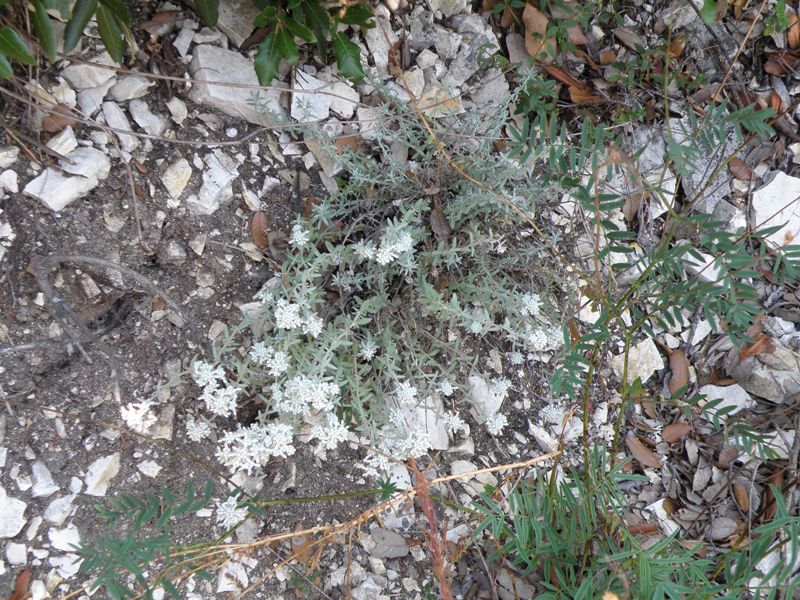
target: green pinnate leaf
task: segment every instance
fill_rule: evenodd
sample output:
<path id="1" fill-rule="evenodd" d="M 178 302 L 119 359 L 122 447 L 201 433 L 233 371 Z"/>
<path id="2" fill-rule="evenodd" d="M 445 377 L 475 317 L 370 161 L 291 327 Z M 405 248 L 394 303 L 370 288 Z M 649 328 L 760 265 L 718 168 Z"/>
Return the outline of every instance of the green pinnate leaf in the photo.
<path id="1" fill-rule="evenodd" d="M 14 29 L 9 26 L 3 26 L 0 30 L 0 52 L 10 58 L 31 65 L 36 65 L 36 58 L 31 54 L 30 50 Z"/>
<path id="2" fill-rule="evenodd" d="M 87 24 L 96 11 L 98 6 L 97 0 L 77 0 L 74 7 L 71 18 L 67 24 L 64 35 L 64 52 L 67 53 L 74 49 L 78 42 Z"/>

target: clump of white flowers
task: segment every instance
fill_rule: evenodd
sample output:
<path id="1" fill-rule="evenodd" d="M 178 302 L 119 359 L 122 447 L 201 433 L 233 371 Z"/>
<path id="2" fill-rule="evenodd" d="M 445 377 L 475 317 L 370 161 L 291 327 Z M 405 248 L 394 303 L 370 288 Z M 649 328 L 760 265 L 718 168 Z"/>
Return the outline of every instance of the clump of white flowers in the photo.
<path id="1" fill-rule="evenodd" d="M 141 434 L 145 434 L 156 422 L 158 418 L 150 411 L 153 405 L 153 401 L 144 401 L 137 403 L 129 403 L 121 408 L 121 415 L 126 424 L 134 431 Z"/>
<path id="2" fill-rule="evenodd" d="M 238 426 L 235 431 L 225 433 L 216 452 L 217 459 L 233 472 L 243 471 L 249 474 L 255 469 L 265 466 L 272 457 L 285 458 L 294 454 L 295 450 L 293 444 L 293 428 L 286 423 L 274 422 L 263 425 L 255 423 L 247 427 Z"/>
<path id="3" fill-rule="evenodd" d="M 310 237 L 310 233 L 306 230 L 299 224 L 294 224 L 292 230 L 289 240 L 289 243 L 293 246 L 297 248 L 303 248 L 309 241 Z"/>
<path id="4" fill-rule="evenodd" d="M 197 419 L 191 418 L 187 420 L 186 425 L 187 436 L 193 441 L 197 442 L 209 436 L 211 432 L 211 427 L 209 423 L 203 419 Z"/>
<path id="5" fill-rule="evenodd" d="M 245 507 L 238 507 L 238 494 L 226 498 L 225 502 L 215 501 L 216 507 L 216 521 L 226 529 L 230 529 L 247 518 L 248 512 Z"/>
<path id="6" fill-rule="evenodd" d="M 378 478 L 382 476 L 390 470 L 392 464 L 397 461 L 403 462 L 409 458 L 418 458 L 424 455 L 430 448 L 430 440 L 426 432 L 417 429 L 409 431 L 388 431 L 384 430 L 368 451 L 367 455 L 360 466 L 367 476 Z"/>
<path id="7" fill-rule="evenodd" d="M 508 422 L 507 417 L 501 413 L 496 413 L 486 419 L 485 424 L 487 431 L 493 436 L 497 436 L 501 434 L 503 429 L 507 426 Z"/>

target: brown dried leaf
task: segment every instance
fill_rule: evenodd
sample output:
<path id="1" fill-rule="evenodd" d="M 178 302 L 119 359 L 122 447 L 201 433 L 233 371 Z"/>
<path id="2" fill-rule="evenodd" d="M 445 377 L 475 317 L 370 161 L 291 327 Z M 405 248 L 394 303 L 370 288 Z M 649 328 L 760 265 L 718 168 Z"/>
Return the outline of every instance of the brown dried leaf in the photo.
<path id="1" fill-rule="evenodd" d="M 668 49 L 668 56 L 671 58 L 677 58 L 681 57 L 684 51 L 687 41 L 687 35 L 675 35 L 671 38 L 670 43 Z"/>
<path id="2" fill-rule="evenodd" d="M 786 70 L 781 64 L 773 60 L 769 60 L 765 62 L 763 67 L 765 72 L 771 75 L 777 76 L 781 76 L 786 74 Z"/>
<path id="3" fill-rule="evenodd" d="M 733 157 L 729 162 L 728 167 L 730 171 L 736 179 L 747 181 L 751 180 L 753 176 L 753 170 L 745 164 L 743 160 L 737 157 Z"/>
<path id="4" fill-rule="evenodd" d="M 729 4 L 728 0 L 717 0 L 716 15 L 716 20 L 719 21 L 725 16 L 728 10 L 728 6 Z"/>
<path id="5" fill-rule="evenodd" d="M 610 50 L 604 50 L 599 53 L 599 60 L 601 65 L 606 66 L 614 63 L 617 59 L 616 53 Z"/>
<path id="6" fill-rule="evenodd" d="M 569 92 L 572 102 L 579 105 L 596 105 L 603 104 L 607 101 L 604 97 L 594 94 L 586 87 L 569 87 Z"/>
<path id="7" fill-rule="evenodd" d="M 552 62 L 556 54 L 556 44 L 554 39 L 547 37 L 547 31 L 549 20 L 541 11 L 530 4 L 526 4 L 523 12 L 522 19 L 525 29 L 525 42 L 526 50 L 533 59 L 548 63 Z"/>
<path id="8" fill-rule="evenodd" d="M 139 28 L 147 32 L 152 38 L 156 38 L 168 32 L 175 24 L 178 17 L 182 11 L 176 10 L 165 10 L 153 14 L 152 18 L 142 23 Z"/>
<path id="9" fill-rule="evenodd" d="M 574 318 L 568 321 L 568 327 L 570 338 L 571 344 L 575 344 L 579 341 L 582 336 L 580 327 Z"/>
<path id="10" fill-rule="evenodd" d="M 750 510 L 750 498 L 749 487 L 740 482 L 733 482 L 732 489 L 734 498 L 742 513 L 748 514 Z"/>
<path id="11" fill-rule="evenodd" d="M 635 436 L 631 434 L 626 436 L 626 445 L 638 462 L 644 466 L 647 466 L 653 468 L 661 468 L 661 463 L 660 459 Z"/>
<path id="12" fill-rule="evenodd" d="M 516 10 L 509 7 L 506 7 L 503 11 L 500 23 L 501 27 L 505 28 L 509 27 L 518 21 L 519 15 L 515 15 Z"/>
<path id="13" fill-rule="evenodd" d="M 761 354 L 772 354 L 775 350 L 775 346 L 771 337 L 767 333 L 763 333 L 758 336 L 754 342 L 740 349 L 739 354 L 739 358 L 740 362 L 748 358 Z"/>
<path id="14" fill-rule="evenodd" d="M 667 443 L 674 443 L 680 441 L 690 433 L 693 429 L 691 425 L 687 423 L 672 423 L 664 428 L 662 432 L 662 440 Z"/>
<path id="15" fill-rule="evenodd" d="M 738 448 L 734 445 L 724 447 L 720 452 L 718 459 L 717 464 L 721 469 L 725 469 L 729 468 L 732 463 L 737 459 L 739 453 Z"/>
<path id="16" fill-rule="evenodd" d="M 671 394 L 675 394 L 679 390 L 687 386 L 689 379 L 689 362 L 684 351 L 679 349 L 674 349 L 669 356 L 669 361 L 671 372 L 671 377 L 668 384 L 668 388 Z"/>
<path id="17" fill-rule="evenodd" d="M 263 250 L 269 246 L 268 235 L 269 223 L 266 214 L 262 211 L 256 211 L 251 219 L 250 226 L 250 231 L 253 242 L 257 247 Z"/>
<path id="18" fill-rule="evenodd" d="M 568 38 L 571 43 L 576 46 L 584 46 L 589 44 L 589 40 L 579 26 L 573 26 L 567 28 L 567 32 Z"/>
<path id="19" fill-rule="evenodd" d="M 626 221 L 632 222 L 637 218 L 644 198 L 647 192 L 639 192 L 637 193 L 631 193 L 627 195 L 625 202 L 622 208 L 623 215 Z"/>
<path id="20" fill-rule="evenodd" d="M 449 247 L 449 238 L 451 233 L 451 229 L 448 221 L 441 207 L 436 207 L 431 210 L 430 219 L 431 228 L 439 241 L 444 243 L 445 247 Z"/>
<path id="21" fill-rule="evenodd" d="M 9 595 L 8 600 L 24 600 L 29 597 L 29 588 L 32 578 L 32 570 L 26 567 L 17 575 L 14 586 L 13 592 Z"/>
<path id="22" fill-rule="evenodd" d="M 645 46 L 639 35 L 632 30 L 624 27 L 614 28 L 613 33 L 614 37 L 621 43 L 631 50 L 637 52 L 644 48 Z"/>
<path id="23" fill-rule="evenodd" d="M 588 86 L 578 80 L 562 69 L 558 67 L 550 65 L 543 68 L 550 76 L 564 84 L 571 87 L 582 88 L 587 88 Z"/>
<path id="24" fill-rule="evenodd" d="M 61 103 L 54 107 L 50 113 L 44 118 L 41 125 L 43 130 L 50 133 L 58 133 L 68 126 L 74 125 L 76 121 L 71 115 L 71 110 L 68 105 Z"/>
<path id="25" fill-rule="evenodd" d="M 345 149 L 349 149 L 355 152 L 357 152 L 359 148 L 359 139 L 357 135 L 349 135 L 347 136 L 340 136 L 335 139 L 335 145 L 337 154 L 342 154 Z"/>
<path id="26" fill-rule="evenodd" d="M 638 523 L 638 524 L 627 525 L 627 530 L 633 535 L 652 535 L 658 533 L 659 529 L 657 525 L 648 523 Z"/>
<path id="27" fill-rule="evenodd" d="M 796 13 L 792 11 L 787 11 L 788 21 L 789 25 L 786 32 L 788 46 L 792 49 L 797 49 L 800 45 L 800 19 Z"/>

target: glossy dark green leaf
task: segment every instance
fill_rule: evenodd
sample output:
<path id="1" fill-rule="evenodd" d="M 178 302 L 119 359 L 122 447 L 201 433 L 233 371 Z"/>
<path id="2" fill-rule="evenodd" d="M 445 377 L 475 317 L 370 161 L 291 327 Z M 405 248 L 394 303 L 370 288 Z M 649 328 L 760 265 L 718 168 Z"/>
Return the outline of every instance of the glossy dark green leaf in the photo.
<path id="1" fill-rule="evenodd" d="M 717 0 L 704 0 L 700 12 L 701 17 L 704 23 L 708 25 L 712 25 L 716 21 L 717 15 Z"/>
<path id="2" fill-rule="evenodd" d="M 307 1 L 300 6 L 304 23 L 315 32 L 317 40 L 317 49 L 321 59 L 327 61 L 327 38 L 331 29 L 331 20 L 330 16 L 325 10 L 321 8 L 317 2 L 311 1 Z"/>
<path id="3" fill-rule="evenodd" d="M 122 0 L 100 0 L 100 4 L 110 11 L 114 16 L 119 24 L 121 24 L 129 28 L 131 27 L 131 18 L 127 7 Z"/>
<path id="4" fill-rule="evenodd" d="M 122 35 L 122 31 L 118 24 L 114 14 L 102 3 L 98 8 L 96 15 L 100 36 L 109 54 L 115 62 L 121 63 L 124 55 L 124 41 Z"/>
<path id="5" fill-rule="evenodd" d="M 219 15 L 219 0 L 195 0 L 195 7 L 198 14 L 201 18 L 204 24 L 210 27 L 216 26 Z"/>
<path id="6" fill-rule="evenodd" d="M 375 27 L 375 22 L 370 20 L 373 18 L 373 13 L 370 7 L 360 4 L 356 4 L 348 7 L 341 18 L 341 22 L 346 24 L 359 26 L 367 28 Z"/>
<path id="7" fill-rule="evenodd" d="M 253 20 L 253 25 L 258 28 L 268 27 L 274 25 L 277 13 L 277 9 L 273 6 L 266 6 Z"/>
<path id="8" fill-rule="evenodd" d="M 364 78 L 364 74 L 360 57 L 360 47 L 353 42 L 340 32 L 333 31 L 331 34 L 332 47 L 337 60 L 338 67 L 341 74 L 352 81 L 357 82 Z"/>
<path id="9" fill-rule="evenodd" d="M 290 31 L 285 26 L 278 26 L 274 34 L 275 44 L 281 56 L 291 64 L 296 64 L 299 57 L 297 44 L 296 44 Z"/>
<path id="10" fill-rule="evenodd" d="M 10 58 L 17 61 L 33 65 L 36 64 L 36 58 L 31 54 L 30 50 L 14 29 L 9 26 L 3 26 L 0 30 L 0 52 Z"/>
<path id="11" fill-rule="evenodd" d="M 7 79 L 12 77 L 13 73 L 12 67 L 4 55 L 0 54 L 0 79 Z"/>
<path id="12" fill-rule="evenodd" d="M 64 52 L 67 53 L 74 49 L 91 17 L 95 14 L 98 5 L 97 0 L 77 0 L 74 7 L 71 17 L 67 24 L 64 35 Z"/>
<path id="13" fill-rule="evenodd" d="M 45 55 L 50 62 L 56 61 L 56 35 L 50 18 L 46 11 L 46 9 L 41 0 L 32 0 L 34 7 L 34 11 L 32 14 L 32 19 L 35 31 L 40 45 Z"/>
<path id="14" fill-rule="evenodd" d="M 260 85 L 266 86 L 271 85 L 272 80 L 277 76 L 281 56 L 275 45 L 274 39 L 274 35 L 271 34 L 266 36 L 259 46 L 259 49 L 255 57 L 254 63 L 255 69 Z"/>
<path id="15" fill-rule="evenodd" d="M 316 37 L 312 30 L 293 19 L 286 19 L 284 22 L 284 26 L 295 36 L 300 38 L 308 42 L 312 43 L 316 41 Z"/>

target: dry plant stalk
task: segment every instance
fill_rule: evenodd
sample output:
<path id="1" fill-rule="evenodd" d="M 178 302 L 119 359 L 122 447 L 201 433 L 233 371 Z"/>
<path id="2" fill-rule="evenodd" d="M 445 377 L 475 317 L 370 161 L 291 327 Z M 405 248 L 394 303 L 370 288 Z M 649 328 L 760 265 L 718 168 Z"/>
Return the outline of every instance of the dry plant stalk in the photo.
<path id="1" fill-rule="evenodd" d="M 441 600 L 452 600 L 450 584 L 446 571 L 446 523 L 440 530 L 433 502 L 430 496 L 430 488 L 428 479 L 418 468 L 415 460 L 409 456 L 408 463 L 415 477 L 414 489 L 416 493 L 417 501 L 427 521 L 427 527 L 423 530 L 431 556 L 431 567 L 438 581 Z"/>

